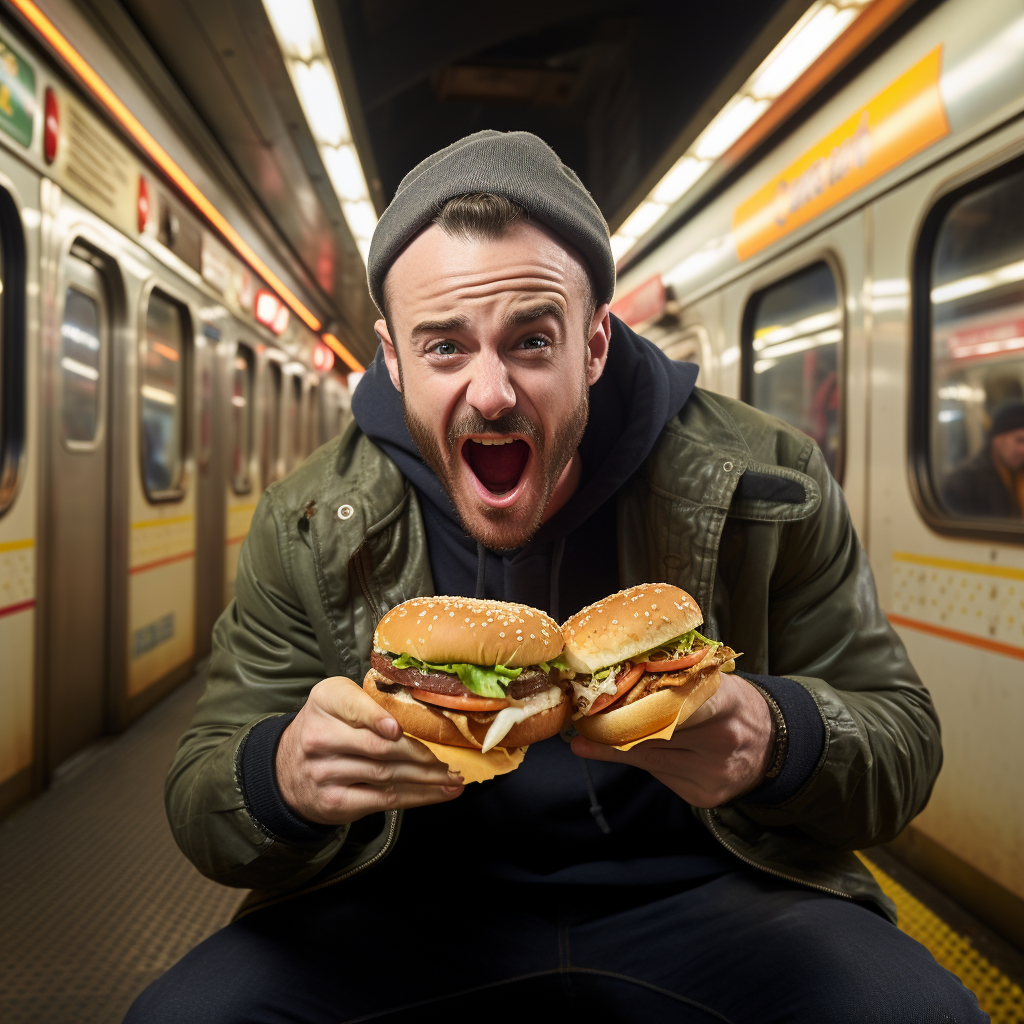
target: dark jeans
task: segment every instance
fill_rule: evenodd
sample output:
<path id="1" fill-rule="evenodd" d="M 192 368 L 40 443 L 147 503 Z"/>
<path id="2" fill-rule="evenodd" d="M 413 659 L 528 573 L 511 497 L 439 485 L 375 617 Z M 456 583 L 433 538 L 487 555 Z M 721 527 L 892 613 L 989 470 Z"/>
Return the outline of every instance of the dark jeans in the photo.
<path id="1" fill-rule="evenodd" d="M 851 902 L 788 885 L 752 871 L 737 870 L 689 887 L 586 888 L 483 883 L 457 870 L 446 878 L 437 869 L 376 885 L 371 875 L 251 914 L 208 938 L 147 989 L 130 1009 L 125 1024 L 264 1024 L 434 1020 L 539 1024 L 563 1012 L 569 1020 L 759 1024 L 788 1021 L 816 1024 L 962 1024 L 987 1021 L 974 996 L 921 946 L 874 912 Z"/>

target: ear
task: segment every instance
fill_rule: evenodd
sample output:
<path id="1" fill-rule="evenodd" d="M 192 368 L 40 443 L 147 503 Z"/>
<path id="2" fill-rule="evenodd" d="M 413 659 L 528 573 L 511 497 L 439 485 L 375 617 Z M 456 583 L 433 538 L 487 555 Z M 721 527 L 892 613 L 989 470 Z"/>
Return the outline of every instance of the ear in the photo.
<path id="1" fill-rule="evenodd" d="M 397 353 L 385 319 L 378 319 L 374 325 L 374 330 L 382 344 L 385 362 L 394 387 L 401 393 L 401 378 Z"/>
<path id="2" fill-rule="evenodd" d="M 595 311 L 590 325 L 587 346 L 586 362 L 587 370 L 587 383 L 592 386 L 603 374 L 608 355 L 611 329 L 610 318 L 610 307 L 608 303 L 602 303 Z"/>

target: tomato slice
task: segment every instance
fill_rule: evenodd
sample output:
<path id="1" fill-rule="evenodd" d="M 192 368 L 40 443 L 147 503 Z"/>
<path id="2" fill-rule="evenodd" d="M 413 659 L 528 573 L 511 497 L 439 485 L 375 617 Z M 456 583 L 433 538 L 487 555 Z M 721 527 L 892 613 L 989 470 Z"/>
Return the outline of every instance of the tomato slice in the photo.
<path id="1" fill-rule="evenodd" d="M 601 694 L 590 708 L 586 713 L 586 717 L 595 714 L 615 701 L 633 686 L 644 673 L 644 664 L 633 665 L 616 680 L 616 691 L 612 694 Z"/>
<path id="2" fill-rule="evenodd" d="M 420 689 L 410 689 L 411 695 L 421 701 L 462 711 L 483 712 L 499 711 L 509 706 L 508 701 L 504 699 L 484 698 L 472 696 L 440 694 Z"/>
<path id="3" fill-rule="evenodd" d="M 682 657 L 668 660 L 648 661 L 642 665 L 645 672 L 661 673 L 681 670 L 699 663 L 706 655 L 709 649 L 705 647 L 692 652 Z"/>

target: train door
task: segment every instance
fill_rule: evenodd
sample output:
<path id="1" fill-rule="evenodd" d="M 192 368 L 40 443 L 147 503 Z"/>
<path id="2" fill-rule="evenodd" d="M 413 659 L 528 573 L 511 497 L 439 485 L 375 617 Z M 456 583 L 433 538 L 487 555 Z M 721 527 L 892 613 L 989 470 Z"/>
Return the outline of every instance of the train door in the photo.
<path id="1" fill-rule="evenodd" d="M 724 307 L 727 329 L 738 342 L 740 396 L 749 403 L 798 427 L 816 440 L 833 474 L 843 487 L 856 530 L 867 541 L 867 462 L 869 455 L 866 439 L 869 363 L 865 330 L 864 297 L 866 275 L 864 214 L 857 213 L 724 290 Z"/>
<path id="2" fill-rule="evenodd" d="M 212 627 L 223 607 L 224 577 L 223 551 L 225 542 L 224 525 L 223 454 L 222 403 L 216 400 L 220 394 L 217 351 L 221 331 L 207 323 L 195 343 L 194 377 L 197 492 L 196 555 L 196 657 L 203 657 L 210 651 Z"/>
<path id="3" fill-rule="evenodd" d="M 108 543 L 110 455 L 109 432 L 110 315 L 105 280 L 86 253 L 73 249 L 63 261 L 59 332 L 54 351 L 56 388 L 51 429 L 50 467 L 52 484 L 49 589 L 46 649 L 49 657 L 46 708 L 47 770 L 56 766 L 102 733 L 107 713 L 108 631 Z"/>

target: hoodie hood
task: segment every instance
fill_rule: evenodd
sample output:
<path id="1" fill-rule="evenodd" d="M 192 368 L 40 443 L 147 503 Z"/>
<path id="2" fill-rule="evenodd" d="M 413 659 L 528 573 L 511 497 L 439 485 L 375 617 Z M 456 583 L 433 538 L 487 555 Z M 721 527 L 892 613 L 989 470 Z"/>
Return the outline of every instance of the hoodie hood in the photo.
<path id="1" fill-rule="evenodd" d="M 560 621 L 579 608 L 567 609 L 559 598 L 558 578 L 566 538 L 586 525 L 607 503 L 647 458 L 666 424 L 677 415 L 695 387 L 698 365 L 674 361 L 613 316 L 608 360 L 602 377 L 589 389 L 589 419 L 579 449 L 583 467 L 581 485 L 559 512 L 546 522 L 526 545 L 512 552 L 486 552 L 462 529 L 451 501 L 439 479 L 424 462 L 406 427 L 400 393 L 393 386 L 380 349 L 352 396 L 352 411 L 358 426 L 394 461 L 421 496 L 435 585 L 440 592 L 470 594 L 519 601 L 543 608 Z M 614 542 L 607 552 L 614 558 Z M 616 588 L 598 594 L 595 600 Z"/>

